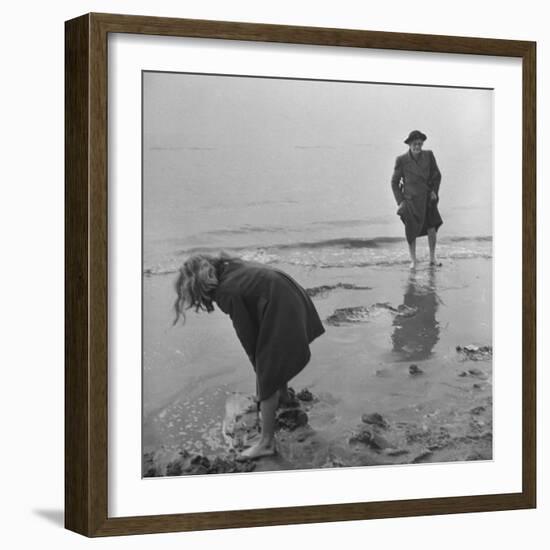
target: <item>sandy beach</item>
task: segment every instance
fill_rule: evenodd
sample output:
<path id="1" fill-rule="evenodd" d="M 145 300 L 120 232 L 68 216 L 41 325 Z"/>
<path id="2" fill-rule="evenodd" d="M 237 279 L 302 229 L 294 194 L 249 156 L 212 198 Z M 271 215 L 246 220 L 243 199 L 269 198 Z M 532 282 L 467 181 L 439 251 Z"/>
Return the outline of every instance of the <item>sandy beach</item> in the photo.
<path id="1" fill-rule="evenodd" d="M 322 269 L 287 264 L 280 265 L 310 291 L 327 332 L 312 344 L 312 358 L 308 366 L 290 383 L 297 392 L 307 389 L 314 399 L 299 402 L 299 408 L 307 413 L 307 425 L 294 430 L 282 429 L 278 431 L 278 455 L 260 459 L 249 468 L 257 470 L 297 469 L 407 463 L 482 460 L 492 459 L 492 260 L 479 254 L 475 257 L 447 257 L 440 268 L 429 268 L 425 261 L 412 273 L 405 262 L 383 265 L 333 267 Z M 170 327 L 174 274 L 144 277 L 144 311 L 148 326 L 144 348 L 143 450 L 144 454 L 144 475 L 167 475 L 166 465 L 181 453 L 210 460 L 234 457 L 222 432 L 226 402 L 233 395 L 252 396 L 255 386 L 253 370 L 234 334 L 230 319 L 217 310 L 211 314 L 189 313 L 185 326 Z M 205 473 L 205 468 L 191 468 L 186 473 Z"/>

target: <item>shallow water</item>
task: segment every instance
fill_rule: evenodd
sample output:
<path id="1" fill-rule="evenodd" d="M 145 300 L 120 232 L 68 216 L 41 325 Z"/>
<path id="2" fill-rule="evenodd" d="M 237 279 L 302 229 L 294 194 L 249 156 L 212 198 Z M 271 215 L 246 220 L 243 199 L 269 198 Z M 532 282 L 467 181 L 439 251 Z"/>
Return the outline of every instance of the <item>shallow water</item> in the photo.
<path id="1" fill-rule="evenodd" d="M 310 425 L 315 431 L 316 451 L 305 445 L 288 445 L 285 461 L 264 461 L 264 469 L 316 467 L 327 460 L 330 446 L 344 444 L 357 426 L 363 413 L 376 411 L 393 420 L 415 420 L 422 426 L 424 414 L 441 414 L 458 429 L 461 414 L 492 393 L 490 361 L 483 365 L 488 375 L 480 391 L 472 391 L 472 381 L 458 376 L 463 367 L 455 346 L 469 344 L 487 345 L 492 343 L 491 314 L 492 261 L 484 258 L 449 259 L 436 270 L 423 267 L 411 274 L 405 265 L 311 269 L 293 264 L 280 265 L 306 287 L 346 283 L 369 288 L 363 289 L 335 288 L 312 299 L 324 321 L 338 309 L 365 306 L 369 313 L 337 327 L 325 322 L 326 333 L 312 344 L 312 358 L 309 364 L 290 384 L 297 389 L 307 387 L 320 399 L 310 414 Z M 228 450 L 220 431 L 226 399 L 233 392 L 251 394 L 255 391 L 254 372 L 235 335 L 229 318 L 217 310 L 210 314 L 189 312 L 184 326 L 171 327 L 171 315 L 173 274 L 144 277 L 144 305 L 145 335 L 143 364 L 144 412 L 143 451 L 147 452 L 162 445 L 168 448 L 181 447 L 204 454 L 219 454 Z M 419 377 L 412 377 L 408 370 L 411 363 L 417 364 L 425 373 Z M 417 313 L 409 317 L 394 313 L 402 305 Z M 447 459 L 457 459 L 452 452 Z"/>

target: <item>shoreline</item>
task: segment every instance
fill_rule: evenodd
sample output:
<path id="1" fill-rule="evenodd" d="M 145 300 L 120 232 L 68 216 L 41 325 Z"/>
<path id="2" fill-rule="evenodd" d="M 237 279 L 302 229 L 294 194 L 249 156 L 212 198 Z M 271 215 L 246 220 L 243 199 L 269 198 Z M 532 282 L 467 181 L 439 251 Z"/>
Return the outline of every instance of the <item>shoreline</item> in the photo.
<path id="1" fill-rule="evenodd" d="M 309 288 L 320 289 L 313 299 L 327 330 L 326 336 L 312 343 L 312 362 L 289 384 L 298 389 L 307 388 L 318 397 L 315 403 L 305 406 L 312 434 L 306 437 L 299 431 L 280 430 L 281 450 L 279 460 L 265 458 L 255 462 L 255 470 L 299 469 L 322 467 L 492 459 L 492 358 L 474 361 L 457 351 L 457 346 L 492 346 L 491 315 L 492 261 L 484 258 L 446 261 L 441 268 L 431 270 L 421 266 L 413 275 L 401 267 L 360 269 L 355 267 L 324 271 L 297 270 L 295 266 L 281 266 Z M 144 456 L 151 458 L 151 452 L 167 456 L 181 449 L 194 456 L 230 457 L 221 435 L 225 401 L 234 392 L 250 394 L 254 391 L 253 372 L 243 356 L 227 318 L 218 312 L 207 316 L 189 316 L 188 332 L 171 333 L 176 351 L 184 334 L 197 348 L 195 354 L 185 349 L 172 358 L 173 372 L 182 377 L 180 384 L 171 379 L 171 388 L 183 388 L 155 407 L 150 406 L 144 417 Z M 151 284 L 150 298 L 165 295 L 168 285 L 158 277 L 147 281 Z M 378 414 L 388 424 L 385 430 L 361 421 L 363 415 Z M 202 356 L 216 333 L 216 348 L 210 357 Z M 189 358 L 189 366 L 203 365 L 208 372 L 182 366 L 180 357 Z M 154 359 L 143 375 L 153 379 Z M 157 371 L 156 380 L 161 388 L 163 375 Z M 421 373 L 410 374 L 411 365 L 416 365 Z M 338 312 L 338 324 L 327 321 Z M 168 385 L 170 375 L 166 373 L 164 382 Z"/>

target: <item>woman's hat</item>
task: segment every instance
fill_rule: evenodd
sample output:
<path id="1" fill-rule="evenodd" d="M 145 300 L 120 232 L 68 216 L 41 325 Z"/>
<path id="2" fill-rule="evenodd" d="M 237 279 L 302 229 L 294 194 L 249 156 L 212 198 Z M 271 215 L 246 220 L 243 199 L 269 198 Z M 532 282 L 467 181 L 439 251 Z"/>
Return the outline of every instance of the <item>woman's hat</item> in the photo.
<path id="1" fill-rule="evenodd" d="M 420 139 L 424 141 L 428 138 L 425 134 L 418 130 L 412 130 L 406 140 L 405 139 L 403 143 L 410 144 L 410 142 L 415 140 Z"/>

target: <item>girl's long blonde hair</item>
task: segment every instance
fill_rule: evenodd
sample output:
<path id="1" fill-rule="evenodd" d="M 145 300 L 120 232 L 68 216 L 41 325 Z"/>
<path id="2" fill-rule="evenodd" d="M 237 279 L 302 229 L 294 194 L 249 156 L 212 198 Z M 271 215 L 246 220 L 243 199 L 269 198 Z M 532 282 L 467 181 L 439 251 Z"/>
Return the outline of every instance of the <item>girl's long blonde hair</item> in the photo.
<path id="1" fill-rule="evenodd" d="M 175 325 L 181 317 L 185 321 L 185 309 L 194 308 L 197 312 L 201 310 L 211 312 L 214 310 L 213 301 L 213 292 L 218 284 L 218 276 L 217 269 L 221 261 L 229 259 L 228 254 L 222 253 L 218 256 L 214 256 L 209 254 L 197 254 L 189 257 L 183 264 L 179 271 L 178 277 L 175 282 L 175 289 L 177 294 L 177 298 L 174 304 L 174 308 L 176 316 L 173 325 Z"/>

